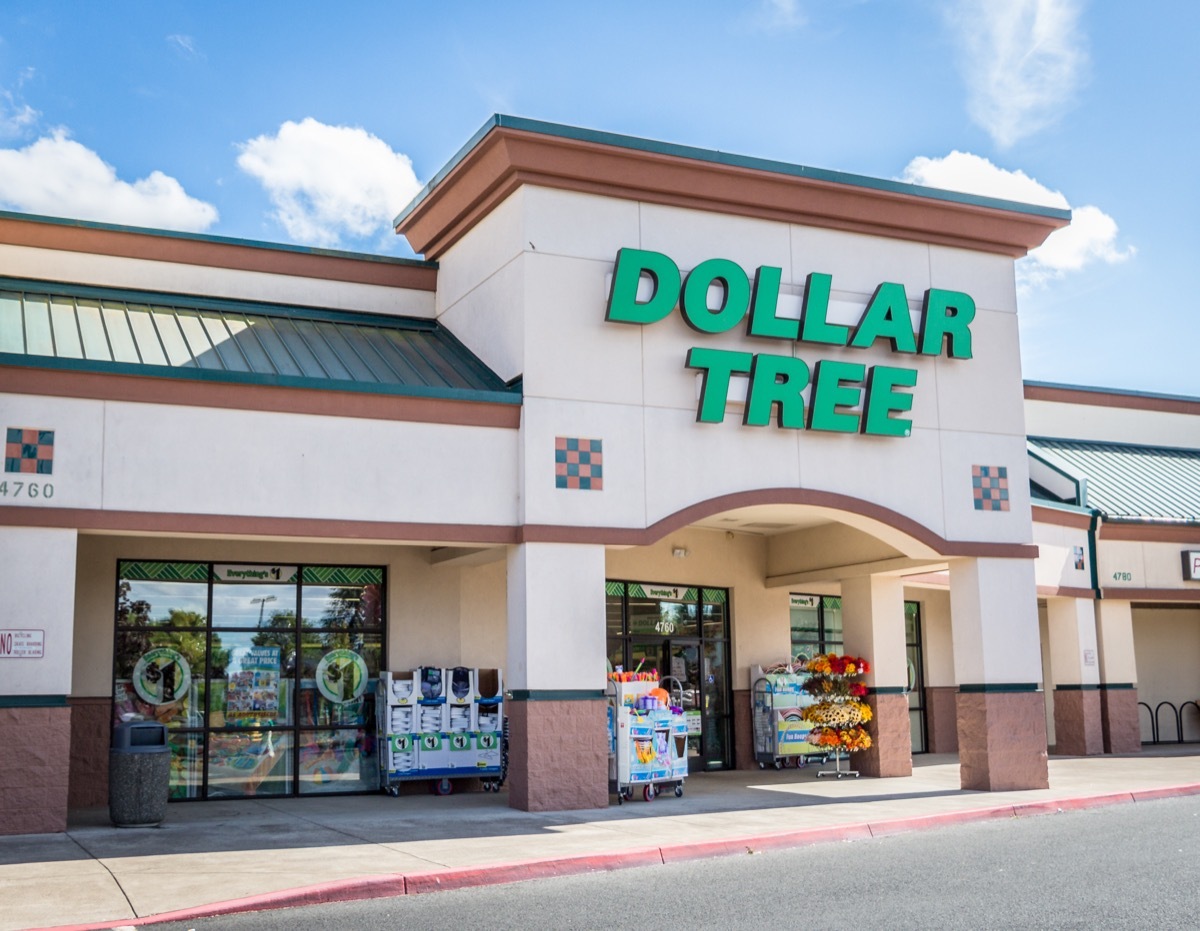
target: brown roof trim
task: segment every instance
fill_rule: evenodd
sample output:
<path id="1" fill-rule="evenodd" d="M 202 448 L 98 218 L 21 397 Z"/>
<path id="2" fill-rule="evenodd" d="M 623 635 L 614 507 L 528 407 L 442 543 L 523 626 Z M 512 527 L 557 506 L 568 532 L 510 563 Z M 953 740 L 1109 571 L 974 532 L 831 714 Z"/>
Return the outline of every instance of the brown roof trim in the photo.
<path id="1" fill-rule="evenodd" d="M 1146 601 L 1194 602 L 1200 606 L 1200 588 L 1185 589 L 1115 588 L 1104 588 L 1103 593 L 1104 600 Z"/>
<path id="2" fill-rule="evenodd" d="M 1200 525 L 1153 524 L 1102 522 L 1100 529 L 1099 538 L 1101 542 L 1114 541 L 1176 543 L 1200 546 Z"/>
<path id="3" fill-rule="evenodd" d="M 0 243 L 11 245 L 246 271 L 427 291 L 436 291 L 437 269 L 432 264 L 391 260 L 381 257 L 300 249 L 274 248 L 270 245 L 166 233 L 128 228 L 112 228 L 97 224 L 82 224 L 37 217 L 22 217 L 5 214 L 0 216 Z"/>
<path id="4" fill-rule="evenodd" d="M 1052 597 L 1073 598 L 1089 600 L 1095 600 L 1097 596 L 1095 590 L 1088 588 L 1038 585 L 1036 594 L 1040 597 Z"/>
<path id="5" fill-rule="evenodd" d="M 1033 522 L 1086 530 L 1090 528 L 1091 522 L 1091 515 L 1061 510 L 1037 505 L 1032 506 Z"/>
<path id="6" fill-rule="evenodd" d="M 732 493 L 697 503 L 674 513 L 644 529 L 609 527 L 573 527 L 539 524 L 527 524 L 519 529 L 519 542 L 596 543 L 611 545 L 651 545 L 667 535 L 712 515 L 731 509 L 764 504 L 796 504 L 840 510 L 864 516 L 899 530 L 943 556 L 1017 558 L 1032 559 L 1038 556 L 1038 547 L 1030 544 L 1000 544 L 947 540 L 910 518 L 872 502 L 835 493 L 792 488 L 774 488 Z"/>
<path id="7" fill-rule="evenodd" d="M 944 200 L 737 165 L 708 162 L 676 155 L 496 126 L 468 152 L 396 226 L 416 252 L 435 260 L 522 183 L 665 205 L 944 245 L 1019 257 L 1042 243 L 1051 232 L 1068 224 L 1066 219 Z"/>
<path id="8" fill-rule="evenodd" d="M 1024 544 L 994 544 L 945 540 L 915 521 L 875 504 L 839 494 L 792 489 L 767 489 L 722 496 L 685 508 L 645 529 L 606 527 L 574 527 L 532 524 L 521 526 L 417 523 L 145 512 L 15 506 L 0 507 L 0 525 L 54 527 L 123 532 L 212 534 L 250 536 L 317 537 L 340 539 L 373 539 L 403 542 L 423 542 L 513 544 L 540 542 L 614 545 L 649 545 L 697 520 L 725 510 L 757 504 L 801 504 L 847 511 L 887 523 L 946 556 L 1035 559 L 1039 548 Z"/>
<path id="9" fill-rule="evenodd" d="M 433 543 L 509 544 L 516 543 L 516 530 L 512 526 L 287 518 L 209 514 L 159 513 L 71 508 L 42 508 L 22 506 L 2 506 L 0 510 L 0 525 L 131 533 L 206 534 L 228 536 L 273 537 L 297 537 Z"/>
<path id="10" fill-rule="evenodd" d="M 1113 389 L 1083 389 L 1066 386 L 1024 383 L 1024 398 L 1028 401 L 1038 401 L 1172 413 L 1200 416 L 1200 399 L 1139 393 L 1128 393 Z"/>
<path id="11" fill-rule="evenodd" d="M 23 394 L 273 412 L 516 429 L 520 427 L 521 405 L 357 392 L 215 382 L 5 366 L 0 366 L 0 392 Z"/>

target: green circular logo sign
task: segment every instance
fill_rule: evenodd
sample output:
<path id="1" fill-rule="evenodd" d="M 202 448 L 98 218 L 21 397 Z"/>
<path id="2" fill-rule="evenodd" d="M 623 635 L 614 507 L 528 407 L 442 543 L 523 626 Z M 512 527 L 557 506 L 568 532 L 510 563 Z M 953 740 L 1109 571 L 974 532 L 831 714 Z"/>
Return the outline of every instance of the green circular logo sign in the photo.
<path id="1" fill-rule="evenodd" d="M 369 678 L 365 659 L 355 652 L 347 649 L 337 649 L 325 654 L 318 664 L 316 672 L 316 686 L 320 694 L 332 703 L 343 704 L 359 698 L 365 690 Z"/>
<path id="2" fill-rule="evenodd" d="M 134 668 L 132 682 L 136 694 L 145 702 L 155 705 L 163 705 L 175 702 L 186 696 L 191 684 L 191 672 L 189 663 L 179 652 L 171 648 L 159 647 L 149 651 L 139 658 Z"/>

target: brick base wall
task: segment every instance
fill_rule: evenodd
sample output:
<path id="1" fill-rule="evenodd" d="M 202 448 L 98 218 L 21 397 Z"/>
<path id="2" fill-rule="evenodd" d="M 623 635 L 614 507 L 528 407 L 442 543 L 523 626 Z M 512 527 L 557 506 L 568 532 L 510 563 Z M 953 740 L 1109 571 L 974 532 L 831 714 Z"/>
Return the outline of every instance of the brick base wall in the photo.
<path id="1" fill-rule="evenodd" d="M 734 768 L 738 770 L 750 770 L 758 767 L 755 757 L 753 740 L 752 699 L 751 690 L 734 690 L 732 703 L 733 713 L 732 725 L 734 746 Z"/>
<path id="2" fill-rule="evenodd" d="M 526 811 L 557 811 L 605 807 L 609 804 L 608 781 L 608 737 L 605 700 L 511 701 L 507 703 L 510 733 L 508 786 L 510 807 Z"/>
<path id="3" fill-rule="evenodd" d="M 956 686 L 946 687 L 926 687 L 925 692 L 925 703 L 927 730 L 927 750 L 931 753 L 958 753 L 957 712 L 957 698 L 958 690 Z"/>
<path id="4" fill-rule="evenodd" d="M 111 733 L 112 699 L 105 697 L 73 697 L 68 700 L 71 711 L 71 737 L 68 806 L 73 809 L 107 805 L 108 774 Z"/>
<path id="5" fill-rule="evenodd" d="M 1101 714 L 1101 701 L 1099 691 L 1095 689 L 1085 690 L 1056 688 L 1054 694 L 1054 721 L 1056 741 L 1055 748 L 1056 755 L 1084 756 L 1102 754 L 1104 741 Z"/>
<path id="6" fill-rule="evenodd" d="M 1142 749 L 1137 689 L 1107 689 L 1102 686 L 1100 693 L 1101 718 L 1103 730 L 1104 753 L 1138 753 Z"/>
<path id="7" fill-rule="evenodd" d="M 865 699 L 872 711 L 872 720 L 866 725 L 873 744 L 869 749 L 852 754 L 853 768 L 858 769 L 864 776 L 885 777 L 912 776 L 911 734 L 908 696 L 898 694 L 871 694 Z"/>
<path id="8" fill-rule="evenodd" d="M 1048 759 L 1046 738 L 1044 693 L 1029 692 L 958 693 L 957 709 L 960 779 L 962 789 L 993 791 L 1048 788 Z"/>
<path id="9" fill-rule="evenodd" d="M 71 731 L 71 708 L 64 707 L 0 707 L 0 835 L 64 832 L 67 824 L 68 784 Z"/>

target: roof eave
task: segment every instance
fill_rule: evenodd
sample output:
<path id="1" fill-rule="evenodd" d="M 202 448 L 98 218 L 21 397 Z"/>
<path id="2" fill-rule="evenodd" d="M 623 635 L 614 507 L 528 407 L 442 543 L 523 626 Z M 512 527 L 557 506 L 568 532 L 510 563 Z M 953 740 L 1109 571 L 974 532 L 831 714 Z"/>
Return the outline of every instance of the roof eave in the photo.
<path id="1" fill-rule="evenodd" d="M 1051 232 L 1069 223 L 1071 212 L 767 160 L 504 116 L 493 116 L 395 219 L 396 231 L 406 236 L 414 250 L 432 259 L 441 254 L 497 204 L 524 183 L 674 206 L 941 244 L 1019 257 L 1043 242 Z"/>

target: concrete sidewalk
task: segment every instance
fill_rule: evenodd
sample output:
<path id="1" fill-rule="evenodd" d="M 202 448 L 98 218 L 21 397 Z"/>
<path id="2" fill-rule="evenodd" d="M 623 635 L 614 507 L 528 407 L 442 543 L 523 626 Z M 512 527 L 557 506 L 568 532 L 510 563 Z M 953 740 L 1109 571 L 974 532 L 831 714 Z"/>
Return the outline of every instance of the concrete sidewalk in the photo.
<path id="1" fill-rule="evenodd" d="M 689 777 L 683 799 L 668 793 L 650 803 L 637 800 L 594 811 L 536 814 L 509 809 L 506 794 L 421 795 L 231 801 L 171 805 L 166 823 L 154 829 L 117 829 L 109 826 L 106 808 L 78 813 L 66 834 L 0 837 L 0 887 L 6 891 L 0 929 L 111 927 L 264 908 L 400 894 L 728 854 L 785 846 L 873 837 L 971 820 L 1052 813 L 1058 810 L 1200 792 L 1200 745 L 1148 749 L 1140 755 L 1050 759 L 1050 789 L 1018 792 L 973 792 L 960 790 L 957 759 L 952 756 L 917 756 L 911 779 L 818 779 L 818 765 L 798 770 L 710 773 Z"/>

